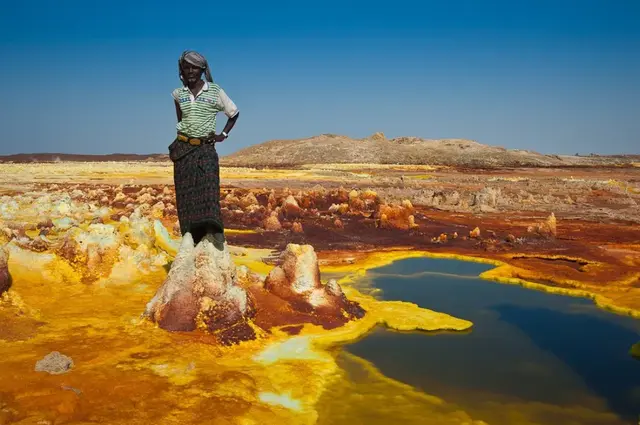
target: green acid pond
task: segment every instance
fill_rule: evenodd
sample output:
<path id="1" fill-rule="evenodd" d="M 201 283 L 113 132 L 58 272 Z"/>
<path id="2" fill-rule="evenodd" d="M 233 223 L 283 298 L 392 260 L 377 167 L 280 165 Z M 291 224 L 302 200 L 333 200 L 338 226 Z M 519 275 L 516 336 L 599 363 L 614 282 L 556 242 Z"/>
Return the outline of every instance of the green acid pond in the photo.
<path id="1" fill-rule="evenodd" d="M 535 291 L 515 285 L 506 285 L 479 279 L 478 275 L 492 266 L 455 260 L 420 258 L 411 258 L 372 270 L 356 285 L 364 291 L 376 288 L 380 299 L 410 301 L 420 306 L 472 321 L 474 325 L 471 331 L 462 333 L 401 333 L 378 328 L 358 341 L 345 347 L 346 351 L 373 363 L 384 375 L 456 404 L 474 418 L 494 424 L 539 423 L 599 423 L 587 420 L 601 414 L 613 423 L 638 423 L 640 412 L 640 362 L 630 355 L 630 348 L 640 340 L 640 321 L 599 309 L 590 300 Z"/>

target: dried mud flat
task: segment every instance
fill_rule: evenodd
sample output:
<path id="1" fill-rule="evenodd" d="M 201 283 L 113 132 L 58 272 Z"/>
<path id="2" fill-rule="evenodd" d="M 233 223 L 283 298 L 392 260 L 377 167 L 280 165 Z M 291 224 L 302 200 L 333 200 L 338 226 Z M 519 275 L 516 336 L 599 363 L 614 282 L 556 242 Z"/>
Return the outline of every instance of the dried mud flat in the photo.
<path id="1" fill-rule="evenodd" d="M 329 330 L 277 322 L 280 315 L 259 317 L 264 329 L 281 327 L 269 337 L 243 343 L 240 349 L 220 348 L 212 336 L 172 334 L 137 320 L 172 261 L 179 237 L 170 162 L 120 162 L 0 163 L 0 245 L 11 246 L 9 259 L 0 252 L 0 273 L 4 264 L 14 268 L 15 286 L 1 285 L 0 321 L 11 324 L 0 329 L 6 360 L 0 367 L 0 423 L 106 422 L 111 423 L 203 423 L 202 411 L 218 411 L 220 423 L 270 423 L 316 423 L 315 403 L 339 369 L 329 353 L 310 349 L 305 338 L 314 337 L 321 346 L 355 338 L 381 320 L 398 329 L 466 329 L 470 322 L 400 304 L 378 304 L 348 286 L 348 276 L 404 257 L 438 256 L 494 263 L 497 267 L 482 275 L 488 279 L 549 291 L 593 298 L 600 307 L 640 318 L 640 168 L 563 168 L 486 170 L 414 165 L 336 164 L 309 165 L 288 169 L 223 168 L 221 172 L 223 210 L 231 254 L 245 280 L 265 278 L 281 261 L 280 254 L 291 244 L 313 246 L 323 275 L 340 276 L 347 299 L 359 302 L 367 312 L 364 318 Z M 436 423 L 476 423 L 458 407 L 408 388 L 380 375 L 372 365 L 362 363 L 367 385 L 395 398 L 398 408 L 392 418 L 415 424 L 428 415 Z M 60 375 L 62 392 L 45 378 L 17 386 L 9 384 L 33 371 L 24 369 L 55 349 L 73 359 L 72 372 Z M 362 412 L 385 416 L 373 391 L 361 399 Z M 620 423 L 585 411 L 585 423 Z M 496 408 L 521 413 L 520 407 L 504 404 Z M 111 347 L 103 352 L 90 348 L 97 345 Z M 336 391 L 348 394 L 350 382 Z"/>

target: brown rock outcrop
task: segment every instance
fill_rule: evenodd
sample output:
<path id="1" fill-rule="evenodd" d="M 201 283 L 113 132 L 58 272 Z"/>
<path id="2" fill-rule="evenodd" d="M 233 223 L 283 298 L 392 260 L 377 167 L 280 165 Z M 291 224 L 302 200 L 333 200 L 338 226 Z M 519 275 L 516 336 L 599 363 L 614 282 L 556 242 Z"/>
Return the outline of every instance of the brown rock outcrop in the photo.
<path id="1" fill-rule="evenodd" d="M 171 331 L 192 331 L 198 328 L 209 331 L 218 337 L 221 343 L 228 344 L 255 338 L 255 333 L 247 322 L 255 313 L 254 302 L 244 289 L 237 284 L 237 272 L 226 243 L 222 244 L 214 239 L 213 235 L 208 235 L 195 246 L 191 236 L 188 232 L 183 238 L 181 245 L 167 277 L 152 299 L 147 305 L 144 316 L 157 323 L 161 328 Z"/>
<path id="2" fill-rule="evenodd" d="M 409 229 L 415 227 L 415 216 L 413 218 L 414 208 L 409 200 L 403 200 L 401 205 L 393 204 L 378 204 L 375 215 L 379 220 L 379 224 L 381 228 Z"/>
<path id="3" fill-rule="evenodd" d="M 288 195 L 285 199 L 282 204 L 282 210 L 286 218 L 290 219 L 299 217 L 301 213 L 301 209 L 296 199 L 292 195 Z"/>
<path id="4" fill-rule="evenodd" d="M 385 141 L 387 140 L 383 132 L 377 132 L 369 136 L 369 140 L 374 141 L 379 141 L 377 142 Z"/>
<path id="5" fill-rule="evenodd" d="M 536 224 L 527 228 L 528 232 L 533 233 L 545 237 L 557 237 L 557 221 L 554 213 L 552 212 L 545 221 Z"/>
<path id="6" fill-rule="evenodd" d="M 500 188 L 484 187 L 481 191 L 477 192 L 474 196 L 472 206 L 478 209 L 483 212 L 490 212 L 495 210 L 498 206 L 502 196 Z"/>
<path id="7" fill-rule="evenodd" d="M 265 230 L 270 231 L 277 231 L 281 229 L 282 228 L 282 224 L 280 222 L 278 218 L 277 213 L 273 212 L 272 213 L 272 214 L 264 220 L 262 224 Z"/>
<path id="8" fill-rule="evenodd" d="M 290 303 L 293 309 L 304 312 L 314 312 L 319 316 L 345 317 L 349 320 L 363 317 L 365 312 L 360 305 L 347 299 L 339 285 L 335 281 L 326 285 L 322 285 L 317 256 L 312 245 L 288 244 L 282 255 L 282 264 L 271 270 L 264 283 L 264 288 L 269 292 Z"/>
<path id="9" fill-rule="evenodd" d="M 3 246 L 4 247 L 0 247 L 0 294 L 1 294 L 7 291 L 11 285 L 11 277 L 8 268 L 9 252 L 7 248 Z"/>

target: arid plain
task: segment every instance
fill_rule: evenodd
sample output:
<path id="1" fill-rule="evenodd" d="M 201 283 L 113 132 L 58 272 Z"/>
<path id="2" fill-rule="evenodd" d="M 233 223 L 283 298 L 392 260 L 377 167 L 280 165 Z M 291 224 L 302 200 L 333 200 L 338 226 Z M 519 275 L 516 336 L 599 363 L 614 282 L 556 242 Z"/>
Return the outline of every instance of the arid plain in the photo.
<path id="1" fill-rule="evenodd" d="M 0 163 L 0 239 L 4 247 L 0 262 L 0 353 L 0 424 L 109 423 L 113 424 L 160 423 L 262 424 L 267 423 L 359 423 L 352 418 L 367 417 L 367 423 L 502 423 L 543 424 L 545 416 L 564 423 L 616 424 L 625 422 L 586 403 L 579 410 L 496 400 L 495 411 L 477 419 L 456 404 L 384 376 L 371 363 L 350 355 L 351 366 L 360 370 L 358 379 L 349 379 L 336 358 L 336 345 L 361 338 L 377 325 L 397 330 L 469 332 L 472 322 L 403 302 L 381 300 L 351 284 L 370 269 L 404 258 L 425 256 L 462 259 L 496 265 L 480 277 L 503 284 L 591 299 L 612 314 L 640 317 L 640 164 L 632 162 L 616 166 L 472 167 L 468 166 L 328 163 L 249 167 L 224 165 L 221 171 L 222 201 L 233 282 L 245 291 L 255 312 L 228 326 L 215 326 L 215 306 L 201 307 L 195 330 L 170 332 L 144 316 L 145 308 L 167 276 L 180 246 L 170 161 L 157 158 L 145 161 L 81 161 Z M 34 370 L 36 363 L 53 351 L 71 359 L 55 373 Z M 322 412 L 332 394 L 349 401 L 338 416 L 326 417 Z M 315 281 L 303 303 L 294 287 L 300 278 Z M 292 293 L 276 290 L 279 280 L 291 280 Z"/>

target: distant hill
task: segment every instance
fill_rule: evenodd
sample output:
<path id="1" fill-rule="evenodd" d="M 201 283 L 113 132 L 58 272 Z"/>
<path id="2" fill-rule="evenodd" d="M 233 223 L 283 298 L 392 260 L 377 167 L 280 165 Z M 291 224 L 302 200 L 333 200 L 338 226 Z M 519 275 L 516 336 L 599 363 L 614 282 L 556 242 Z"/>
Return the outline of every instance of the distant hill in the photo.
<path id="1" fill-rule="evenodd" d="M 388 139 L 380 132 L 363 139 L 355 139 L 339 135 L 325 134 L 304 139 L 288 140 L 274 140 L 248 147 L 221 158 L 221 163 L 226 166 L 268 166 L 273 167 L 296 166 L 306 164 L 341 163 L 395 164 L 418 164 L 441 165 L 478 168 L 576 166 L 606 166 L 629 165 L 640 160 L 640 155 L 595 156 L 547 155 L 527 150 L 510 150 L 500 147 L 484 145 L 474 141 L 461 139 L 442 139 L 436 140 L 413 137 L 404 137 Z"/>
<path id="2" fill-rule="evenodd" d="M 96 155 L 80 154 L 46 153 L 34 153 L 30 154 L 23 153 L 19 154 L 0 156 L 0 163 L 26 163 L 37 162 L 41 163 L 54 162 L 104 162 L 113 161 L 117 162 L 138 161 L 157 162 L 166 161 L 170 160 L 167 154 L 128 154 L 120 153 Z"/>
<path id="3" fill-rule="evenodd" d="M 565 155 L 549 155 L 527 150 L 509 150 L 502 147 L 485 145 L 471 140 L 459 139 L 423 139 L 415 137 L 403 137 L 388 139 L 380 132 L 361 140 L 339 135 L 325 134 L 303 139 L 273 140 L 242 149 L 234 153 L 220 158 L 221 165 L 229 167 L 291 167 L 309 164 L 349 163 L 354 164 L 400 164 L 409 165 L 420 164 L 475 168 L 543 167 L 562 167 L 627 166 L 640 163 L 640 155 L 581 156 Z M 48 153 L 34 153 L 0 156 L 0 162 L 27 163 L 31 162 L 90 161 L 96 162 L 117 161 L 133 161 L 156 162 L 169 161 L 168 154 L 130 154 L 118 153 L 103 155 Z"/>

